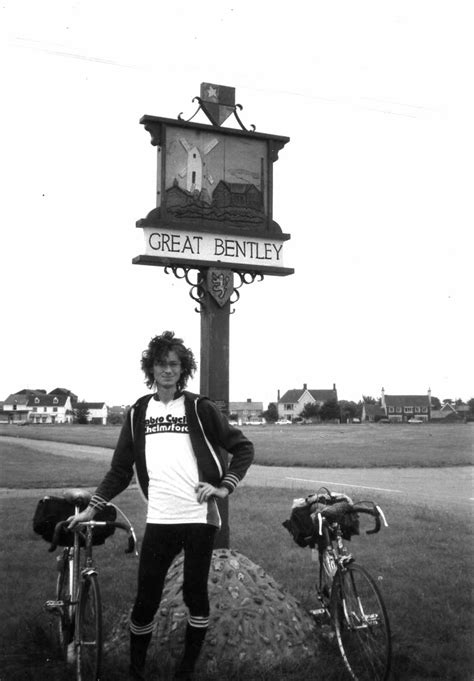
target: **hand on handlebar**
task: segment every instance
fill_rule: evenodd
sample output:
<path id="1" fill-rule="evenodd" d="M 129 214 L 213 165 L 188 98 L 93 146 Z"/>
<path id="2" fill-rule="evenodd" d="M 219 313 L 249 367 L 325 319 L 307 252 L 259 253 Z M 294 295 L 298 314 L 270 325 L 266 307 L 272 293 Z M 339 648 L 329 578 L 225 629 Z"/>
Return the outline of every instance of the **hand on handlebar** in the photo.
<path id="1" fill-rule="evenodd" d="M 78 523 L 92 520 L 96 514 L 96 509 L 89 506 L 84 510 L 77 515 L 73 515 L 67 518 L 68 526 L 67 524 L 67 529 L 70 530 L 74 529 Z"/>

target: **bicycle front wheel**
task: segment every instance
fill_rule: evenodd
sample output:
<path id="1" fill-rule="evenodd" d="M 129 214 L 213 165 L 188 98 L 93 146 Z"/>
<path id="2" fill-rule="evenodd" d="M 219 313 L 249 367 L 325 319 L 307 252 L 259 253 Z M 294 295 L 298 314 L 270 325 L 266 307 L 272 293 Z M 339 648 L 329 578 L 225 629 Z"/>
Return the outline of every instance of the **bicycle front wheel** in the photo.
<path id="1" fill-rule="evenodd" d="M 97 575 L 92 573 L 84 577 L 81 583 L 76 624 L 76 671 L 78 681 L 98 681 L 100 677 L 102 650 L 102 612 L 101 599 Z"/>
<path id="2" fill-rule="evenodd" d="M 73 641 L 73 619 L 72 590 L 72 581 L 71 568 L 69 560 L 69 553 L 70 549 L 65 548 L 59 560 L 59 570 L 56 587 L 56 600 L 59 607 L 58 630 L 58 639 L 61 650 L 64 656 L 67 654 L 68 645 Z"/>
<path id="3" fill-rule="evenodd" d="M 389 622 L 385 606 L 377 584 L 366 570 L 356 564 L 351 564 L 346 568 L 338 571 L 334 580 L 331 601 L 331 612 L 339 648 L 348 671 L 354 681 L 386 681 L 389 675 L 391 660 L 391 638 Z"/>

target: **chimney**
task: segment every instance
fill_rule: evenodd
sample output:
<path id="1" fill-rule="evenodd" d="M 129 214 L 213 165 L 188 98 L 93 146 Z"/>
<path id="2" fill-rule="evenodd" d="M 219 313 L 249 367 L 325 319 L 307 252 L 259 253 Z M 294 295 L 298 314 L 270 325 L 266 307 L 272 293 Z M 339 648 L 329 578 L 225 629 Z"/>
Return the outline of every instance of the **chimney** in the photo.
<path id="1" fill-rule="evenodd" d="M 307 385 L 305 382 L 303 385 L 303 390 L 307 390 Z"/>
<path id="2" fill-rule="evenodd" d="M 280 389 L 278 389 L 277 394 L 277 402 L 281 401 L 280 400 Z"/>
<path id="3" fill-rule="evenodd" d="M 251 398 L 247 398 L 247 403 L 251 403 L 252 399 L 251 401 Z"/>
<path id="4" fill-rule="evenodd" d="M 336 389 L 336 385 L 337 384 L 333 383 L 333 390 L 335 393 Z"/>

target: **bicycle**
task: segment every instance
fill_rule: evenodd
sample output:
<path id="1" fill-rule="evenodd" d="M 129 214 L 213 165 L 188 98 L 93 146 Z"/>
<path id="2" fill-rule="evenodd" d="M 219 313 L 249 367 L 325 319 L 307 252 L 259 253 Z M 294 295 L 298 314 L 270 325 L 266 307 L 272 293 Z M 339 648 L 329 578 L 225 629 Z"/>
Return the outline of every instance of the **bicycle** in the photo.
<path id="1" fill-rule="evenodd" d="M 44 607 L 48 612 L 58 616 L 58 634 L 59 644 L 67 663 L 75 665 L 76 681 L 99 681 L 101 672 L 103 635 L 102 631 L 102 603 L 98 575 L 98 570 L 93 561 L 93 546 L 104 542 L 106 536 L 110 536 L 116 528 L 126 531 L 128 535 L 128 545 L 125 553 L 137 553 L 136 548 L 137 542 L 134 530 L 126 515 L 115 504 L 107 504 L 106 509 L 115 509 L 111 515 L 116 518 L 116 511 L 122 516 L 124 522 L 113 520 L 93 520 L 79 523 L 72 531 L 66 529 L 68 524 L 67 520 L 61 520 L 55 524 L 49 552 L 54 552 L 58 546 L 64 546 L 61 555 L 57 557 L 57 567 L 56 598 L 45 602 Z M 68 505 L 73 504 L 75 516 L 88 505 L 91 496 L 89 492 L 82 490 L 70 490 L 64 493 L 64 500 Z"/>
<path id="2" fill-rule="evenodd" d="M 320 565 L 317 586 L 317 596 L 322 607 L 309 611 L 316 623 L 321 624 L 321 618 L 330 624 L 346 668 L 353 681 L 385 681 L 389 678 L 391 663 L 391 636 L 389 619 L 382 595 L 376 582 L 367 570 L 357 563 L 343 540 L 359 533 L 358 514 L 366 514 L 374 518 L 374 527 L 365 532 L 370 535 L 379 532 L 381 525 L 388 526 L 382 509 L 372 501 L 353 502 L 347 495 L 334 495 L 326 488 L 320 488 L 316 494 L 310 495 L 304 500 L 311 520 L 311 529 L 308 535 L 297 542 L 302 546 L 311 546 L 312 558 Z M 287 520 L 283 525 L 289 529 Z"/>

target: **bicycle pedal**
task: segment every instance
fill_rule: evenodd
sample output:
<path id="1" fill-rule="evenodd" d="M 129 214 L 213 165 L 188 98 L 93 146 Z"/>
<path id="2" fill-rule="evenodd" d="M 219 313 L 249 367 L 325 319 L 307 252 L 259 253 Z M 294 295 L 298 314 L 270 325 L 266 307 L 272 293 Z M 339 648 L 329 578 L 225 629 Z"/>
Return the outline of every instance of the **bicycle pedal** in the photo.
<path id="1" fill-rule="evenodd" d="M 67 663 L 70 664 L 74 664 L 76 660 L 76 653 L 75 644 L 76 643 L 72 642 L 67 645 Z"/>
<path id="2" fill-rule="evenodd" d="M 44 603 L 44 609 L 48 612 L 54 612 L 59 613 L 61 610 L 63 606 L 63 601 L 49 600 Z"/>
<path id="3" fill-rule="evenodd" d="M 321 626 L 321 634 L 323 638 L 329 642 L 333 641 L 335 637 L 335 633 L 331 626 L 327 624 Z"/>
<path id="4" fill-rule="evenodd" d="M 309 612 L 311 616 L 316 617 L 321 616 L 326 614 L 326 611 L 324 607 L 320 607 L 322 608 L 318 608 L 310 610 Z"/>

